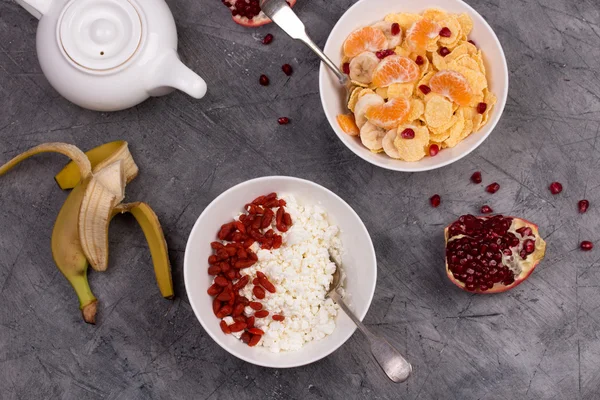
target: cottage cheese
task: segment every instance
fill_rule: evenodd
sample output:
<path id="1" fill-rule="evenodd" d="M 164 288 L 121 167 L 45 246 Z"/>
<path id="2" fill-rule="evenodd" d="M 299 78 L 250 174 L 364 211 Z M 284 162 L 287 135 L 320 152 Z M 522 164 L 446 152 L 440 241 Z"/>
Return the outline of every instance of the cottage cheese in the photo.
<path id="1" fill-rule="evenodd" d="M 256 318 L 255 327 L 262 329 L 266 333 L 258 344 L 274 352 L 299 350 L 305 343 L 324 338 L 334 331 L 338 306 L 330 299 L 324 299 L 333 278 L 335 264 L 330 261 L 329 252 L 336 259 L 340 256 L 342 245 L 338 236 L 339 228 L 329 223 L 326 210 L 317 205 L 300 205 L 293 196 L 282 196 L 287 203 L 286 210 L 292 217 L 293 225 L 287 233 L 283 233 L 283 244 L 279 249 L 261 250 L 256 243 L 252 249 L 258 254 L 258 262 L 251 267 L 240 271 L 244 275 L 250 275 L 251 282 L 256 276 L 256 271 L 262 271 L 276 287 L 276 293 L 266 293 L 266 297 L 261 300 L 254 297 L 251 283 L 239 292 L 252 301 L 261 302 L 270 315 L 266 318 Z M 285 315 L 285 320 L 280 322 L 270 319 L 273 314 Z M 247 306 L 245 312 L 248 317 L 255 312 Z"/>

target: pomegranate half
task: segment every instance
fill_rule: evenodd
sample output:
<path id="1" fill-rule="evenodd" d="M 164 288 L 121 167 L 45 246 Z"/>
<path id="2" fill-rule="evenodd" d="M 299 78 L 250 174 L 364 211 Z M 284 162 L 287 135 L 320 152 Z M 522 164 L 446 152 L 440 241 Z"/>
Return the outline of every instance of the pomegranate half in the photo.
<path id="1" fill-rule="evenodd" d="M 527 279 L 544 256 L 546 244 L 539 234 L 537 225 L 523 219 L 501 215 L 476 217 L 472 215 L 464 215 L 445 229 L 446 253 L 446 271 L 449 279 L 463 290 L 479 293 L 498 293 L 511 289 Z"/>
<path id="2" fill-rule="evenodd" d="M 247 27 L 258 27 L 273 22 L 260 10 L 259 0 L 222 0 L 223 4 L 231 10 L 232 18 L 238 24 Z M 294 6 L 297 0 L 288 0 L 287 2 L 290 7 Z"/>

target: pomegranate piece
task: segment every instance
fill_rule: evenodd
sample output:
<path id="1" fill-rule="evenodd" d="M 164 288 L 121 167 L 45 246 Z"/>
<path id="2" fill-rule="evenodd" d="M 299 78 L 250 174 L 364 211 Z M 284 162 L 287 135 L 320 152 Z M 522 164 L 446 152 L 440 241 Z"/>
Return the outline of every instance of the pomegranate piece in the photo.
<path id="1" fill-rule="evenodd" d="M 422 56 L 420 56 L 420 55 L 416 57 L 415 62 L 416 64 L 420 66 L 424 64 L 424 60 Z"/>
<path id="2" fill-rule="evenodd" d="M 553 195 L 556 195 L 562 192 L 563 188 L 561 183 L 557 182 L 552 182 L 549 187 L 549 189 Z"/>
<path id="3" fill-rule="evenodd" d="M 346 62 L 346 63 L 343 64 L 342 69 L 344 73 L 348 75 L 350 72 L 350 64 Z"/>
<path id="4" fill-rule="evenodd" d="M 270 23 L 271 21 L 261 10 L 259 0 L 223 0 L 222 3 L 230 9 L 233 20 L 238 24 L 247 27 L 258 27 Z M 296 2 L 296 0 L 288 0 L 287 3 L 292 7 Z M 269 42 L 264 44 L 271 43 Z M 272 34 L 271 39 L 272 41 Z"/>
<path id="5" fill-rule="evenodd" d="M 441 57 L 446 57 L 451 51 L 446 47 L 441 47 L 438 51 L 439 55 L 443 56 Z"/>
<path id="6" fill-rule="evenodd" d="M 392 23 L 391 28 L 391 34 L 394 36 L 398 35 L 400 32 L 400 25 L 397 23 Z"/>
<path id="7" fill-rule="evenodd" d="M 487 104 L 483 102 L 478 103 L 478 104 L 476 109 L 479 114 L 484 114 L 487 109 Z"/>
<path id="8" fill-rule="evenodd" d="M 288 117 L 281 117 L 279 118 L 278 119 L 278 123 L 281 125 L 287 125 L 290 121 Z"/>
<path id="9" fill-rule="evenodd" d="M 293 70 L 290 64 L 285 64 L 282 66 L 282 70 L 287 76 L 291 76 L 293 72 Z"/>
<path id="10" fill-rule="evenodd" d="M 268 86 L 270 82 L 269 78 L 265 75 L 263 75 L 265 74 L 261 75 L 259 79 L 259 83 L 263 86 Z"/>
<path id="11" fill-rule="evenodd" d="M 431 88 L 429 86 L 425 85 L 420 85 L 419 88 L 420 91 L 425 95 L 429 94 L 431 92 Z"/>
<path id="12" fill-rule="evenodd" d="M 506 291 L 518 285 L 528 278 L 538 264 L 544 257 L 546 244 L 539 234 L 537 226 L 531 222 L 518 218 L 500 215 L 476 217 L 472 215 L 464 215 L 445 229 L 446 249 L 446 270 L 448 278 L 461 289 L 478 293 L 497 293 Z"/>
<path id="13" fill-rule="evenodd" d="M 392 55 L 396 54 L 394 50 L 388 49 L 386 50 L 378 51 L 377 50 L 376 55 L 379 59 L 383 59 L 391 55 Z"/>
<path id="14" fill-rule="evenodd" d="M 450 29 L 448 27 L 444 27 L 440 30 L 439 35 L 439 36 L 449 38 L 447 37 L 451 37 L 452 33 Z"/>
<path id="15" fill-rule="evenodd" d="M 434 144 L 429 147 L 429 155 L 432 157 L 436 156 L 439 152 L 439 146 L 436 144 Z"/>
<path id="16" fill-rule="evenodd" d="M 401 137 L 405 139 L 412 139 L 415 137 L 415 133 L 413 129 L 409 128 L 405 128 L 401 133 Z"/>
<path id="17" fill-rule="evenodd" d="M 500 185 L 497 183 L 495 182 L 487 186 L 485 190 L 489 193 L 492 194 L 496 193 L 500 188 Z"/>
<path id="18" fill-rule="evenodd" d="M 470 179 L 471 179 L 472 182 L 478 184 L 482 182 L 482 176 L 481 172 L 477 171 L 473 173 Z"/>
<path id="19" fill-rule="evenodd" d="M 270 33 L 264 36 L 262 43 L 266 45 L 270 44 L 273 40 L 274 36 Z"/>
<path id="20" fill-rule="evenodd" d="M 486 214 L 492 213 L 493 211 L 493 209 L 487 205 L 485 205 L 481 207 L 481 213 Z"/>
<path id="21" fill-rule="evenodd" d="M 580 200 L 578 203 L 578 207 L 579 213 L 586 213 L 589 207 L 589 201 L 584 199 L 585 200 Z"/>
<path id="22" fill-rule="evenodd" d="M 584 251 L 589 251 L 593 249 L 593 243 L 589 241 L 582 241 L 580 245 L 580 248 Z"/>
<path id="23" fill-rule="evenodd" d="M 432 207 L 437 208 L 441 203 L 441 198 L 438 194 L 434 194 L 430 199 L 430 203 Z"/>

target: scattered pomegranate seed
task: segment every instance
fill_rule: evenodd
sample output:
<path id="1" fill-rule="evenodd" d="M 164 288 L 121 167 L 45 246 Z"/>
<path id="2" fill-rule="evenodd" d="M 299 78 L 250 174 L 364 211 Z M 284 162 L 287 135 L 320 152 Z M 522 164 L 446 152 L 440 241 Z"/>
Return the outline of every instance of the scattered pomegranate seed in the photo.
<path id="1" fill-rule="evenodd" d="M 282 70 L 287 76 L 291 76 L 293 72 L 293 70 L 290 64 L 285 64 L 282 66 Z"/>
<path id="2" fill-rule="evenodd" d="M 399 34 L 400 32 L 400 27 L 398 23 L 392 23 L 391 28 L 391 34 L 395 36 Z"/>
<path id="3" fill-rule="evenodd" d="M 581 249 L 584 251 L 589 251 L 593 249 L 593 243 L 589 241 L 582 241 L 580 245 Z"/>
<path id="4" fill-rule="evenodd" d="M 478 184 L 482 182 L 482 177 L 481 172 L 477 171 L 473 173 L 470 179 L 471 179 L 472 182 Z"/>
<path id="5" fill-rule="evenodd" d="M 432 207 L 436 208 L 440 205 L 441 201 L 441 198 L 437 193 L 430 198 L 430 203 Z"/>
<path id="6" fill-rule="evenodd" d="M 495 182 L 487 186 L 485 190 L 489 193 L 493 194 L 497 192 L 499 190 L 500 186 L 498 183 Z"/>
<path id="7" fill-rule="evenodd" d="M 268 86 L 270 81 L 268 77 L 267 76 L 263 74 L 264 75 L 261 75 L 259 79 L 259 83 L 264 86 Z"/>
<path id="8" fill-rule="evenodd" d="M 420 91 L 425 95 L 429 94 L 431 91 L 430 87 L 426 85 L 420 85 L 419 88 Z"/>
<path id="9" fill-rule="evenodd" d="M 266 45 L 270 44 L 273 40 L 273 35 L 269 33 L 263 39 L 262 43 Z"/>
<path id="10" fill-rule="evenodd" d="M 446 47 L 441 47 L 438 51 L 439 54 L 443 57 L 448 56 L 446 55 L 450 54 L 450 50 Z"/>
<path id="11" fill-rule="evenodd" d="M 278 123 L 281 125 L 285 125 L 289 123 L 290 121 L 288 117 L 281 117 L 278 119 Z"/>
<path id="12" fill-rule="evenodd" d="M 424 64 L 424 60 L 422 56 L 420 56 L 420 55 L 416 57 L 415 62 L 416 64 L 420 66 Z"/>
<path id="13" fill-rule="evenodd" d="M 555 195 L 561 193 L 563 189 L 562 184 L 561 184 L 558 182 L 552 182 L 549 187 L 549 189 L 553 195 Z"/>
<path id="14" fill-rule="evenodd" d="M 580 200 L 578 203 L 579 214 L 580 213 L 585 213 L 587 210 L 589 206 L 589 201 L 587 200 Z"/>
<path id="15" fill-rule="evenodd" d="M 487 109 L 487 104 L 483 102 L 479 102 L 477 106 L 477 112 L 480 114 L 484 114 Z"/>
<path id="16" fill-rule="evenodd" d="M 350 72 L 350 68 L 349 63 L 344 63 L 342 68 L 344 73 L 348 75 Z"/>
<path id="17" fill-rule="evenodd" d="M 407 128 L 401 132 L 401 137 L 405 139 L 412 139 L 415 137 L 415 133 L 413 129 L 409 128 Z"/>
<path id="18" fill-rule="evenodd" d="M 439 152 L 439 146 L 436 144 L 434 144 L 429 147 L 429 155 L 432 157 L 436 156 Z"/>
<path id="19" fill-rule="evenodd" d="M 487 205 L 485 205 L 481 207 L 481 213 L 484 214 L 488 214 L 493 212 L 493 209 Z"/>
<path id="20" fill-rule="evenodd" d="M 452 33 L 450 29 L 448 27 L 444 27 L 440 30 L 439 35 L 442 37 L 447 37 L 445 38 L 451 37 Z"/>
<path id="21" fill-rule="evenodd" d="M 468 40 L 468 42 L 475 46 L 477 46 L 475 42 L 472 40 Z"/>
<path id="22" fill-rule="evenodd" d="M 394 50 L 388 49 L 386 50 L 378 51 L 377 50 L 376 55 L 379 59 L 383 59 L 388 56 L 396 54 Z"/>

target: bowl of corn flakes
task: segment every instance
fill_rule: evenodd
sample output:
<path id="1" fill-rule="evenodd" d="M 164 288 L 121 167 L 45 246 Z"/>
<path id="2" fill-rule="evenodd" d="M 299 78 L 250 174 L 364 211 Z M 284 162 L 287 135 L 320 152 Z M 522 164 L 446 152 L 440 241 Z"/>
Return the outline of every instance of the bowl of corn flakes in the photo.
<path id="1" fill-rule="evenodd" d="M 502 47 L 493 30 L 480 14 L 461 0 L 361 0 L 348 9 L 332 30 L 324 50 L 349 78 L 348 88 L 341 86 L 335 76 L 322 64 L 320 70 L 320 92 L 323 108 L 330 124 L 342 142 L 358 156 L 371 163 L 390 170 L 413 172 L 432 170 L 449 164 L 462 158 L 478 147 L 490 134 L 498 122 L 504 109 L 508 92 L 508 68 Z"/>

